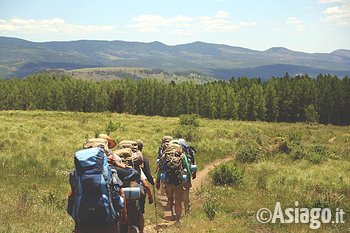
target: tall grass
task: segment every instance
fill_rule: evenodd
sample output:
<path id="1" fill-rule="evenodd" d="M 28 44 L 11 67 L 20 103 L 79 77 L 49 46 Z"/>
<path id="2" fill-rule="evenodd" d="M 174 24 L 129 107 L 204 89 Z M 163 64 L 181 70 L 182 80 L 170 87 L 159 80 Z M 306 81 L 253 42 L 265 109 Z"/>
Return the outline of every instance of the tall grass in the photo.
<path id="1" fill-rule="evenodd" d="M 193 222 L 196 222 L 197 232 L 231 232 L 232 228 L 237 232 L 245 232 L 260 229 L 270 229 L 282 232 L 304 229 L 298 225 L 278 226 L 258 224 L 254 218 L 255 211 L 263 207 L 271 207 L 277 199 L 288 205 L 296 200 L 309 207 L 316 206 L 342 207 L 350 211 L 350 182 L 348 174 L 350 165 L 349 127 L 342 127 L 315 125 L 214 120 L 199 119 L 199 126 L 195 126 L 200 139 L 188 142 L 197 148 L 197 160 L 199 169 L 219 158 L 235 155 L 239 146 L 252 141 L 258 149 L 257 160 L 252 163 L 237 162 L 237 166 L 245 171 L 243 186 L 235 187 L 207 186 L 196 198 L 204 201 L 193 205 L 193 213 L 183 219 L 183 223 L 179 229 L 170 228 L 169 232 L 185 232 L 193 230 Z M 154 171 L 157 149 L 163 136 L 171 134 L 179 127 L 179 118 L 138 116 L 123 114 L 31 111 L 1 111 L 0 119 L 0 232 L 71 232 L 73 224 L 65 209 L 68 189 L 68 175 L 73 166 L 73 153 L 81 148 L 85 139 L 92 137 L 98 132 L 110 131 L 110 135 L 118 141 L 125 139 L 141 139 L 144 143 L 144 154 L 150 159 L 152 172 Z M 268 154 L 266 149 L 273 145 L 276 137 L 285 137 L 289 144 L 299 142 L 304 154 L 300 159 L 292 159 L 293 147 L 289 153 L 278 151 Z M 203 210 L 203 205 L 209 196 L 216 197 L 215 208 L 207 208 L 215 210 L 215 221 L 209 221 Z M 146 223 L 155 222 L 153 207 L 146 205 Z M 321 161 L 315 163 L 315 158 L 308 160 L 309 152 L 319 155 Z M 335 230 L 336 226 L 326 228 L 326 230 Z M 295 133 L 294 137 L 288 137 L 291 132 Z"/>

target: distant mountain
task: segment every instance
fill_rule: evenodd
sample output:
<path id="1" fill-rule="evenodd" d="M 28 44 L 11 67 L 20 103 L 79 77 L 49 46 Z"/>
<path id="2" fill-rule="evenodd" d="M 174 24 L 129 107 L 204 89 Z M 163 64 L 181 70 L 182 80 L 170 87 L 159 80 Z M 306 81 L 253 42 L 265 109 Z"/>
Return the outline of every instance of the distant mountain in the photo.
<path id="1" fill-rule="evenodd" d="M 0 37 L 0 74 L 3 78 L 22 77 L 41 70 L 58 69 L 73 70 L 71 69 L 102 67 L 131 67 L 159 69 L 169 72 L 179 72 L 194 71 L 224 79 L 229 79 L 233 77 L 259 77 L 266 79 L 275 76 L 282 76 L 287 72 L 291 75 L 306 73 L 311 76 L 315 76 L 321 73 L 334 74 L 342 77 L 350 74 L 350 50 L 339 49 L 331 53 L 307 53 L 294 51 L 279 47 L 271 48 L 265 51 L 260 51 L 226 45 L 197 42 L 173 46 L 169 46 L 160 42 L 144 43 L 138 42 L 85 40 L 61 42 L 47 42 L 37 43 L 15 38 Z"/>

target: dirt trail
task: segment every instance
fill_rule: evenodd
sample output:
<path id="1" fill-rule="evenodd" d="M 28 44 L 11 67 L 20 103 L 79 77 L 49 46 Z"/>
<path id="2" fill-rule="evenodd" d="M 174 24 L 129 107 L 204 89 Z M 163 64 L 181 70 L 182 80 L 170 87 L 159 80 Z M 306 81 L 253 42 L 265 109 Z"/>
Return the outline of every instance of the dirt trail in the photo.
<path id="1" fill-rule="evenodd" d="M 157 207 L 158 212 L 161 211 L 163 215 L 163 216 L 160 220 L 158 217 L 158 223 L 157 225 L 153 225 L 145 226 L 144 232 L 147 233 L 163 232 L 162 228 L 166 228 L 175 224 L 175 223 L 176 222 L 171 220 L 171 214 L 170 210 L 167 209 L 167 200 L 165 195 L 161 195 L 160 192 L 157 192 L 157 198 L 160 202 L 161 206 Z M 207 165 L 204 169 L 197 173 L 196 179 L 192 180 L 191 196 L 193 196 L 193 193 L 203 185 L 211 180 L 208 179 L 209 173 L 214 167 L 218 165 L 229 161 L 233 159 L 232 157 L 228 157 L 230 158 L 219 159 L 215 161 L 209 165 Z M 193 202 L 195 201 L 192 197 Z"/>

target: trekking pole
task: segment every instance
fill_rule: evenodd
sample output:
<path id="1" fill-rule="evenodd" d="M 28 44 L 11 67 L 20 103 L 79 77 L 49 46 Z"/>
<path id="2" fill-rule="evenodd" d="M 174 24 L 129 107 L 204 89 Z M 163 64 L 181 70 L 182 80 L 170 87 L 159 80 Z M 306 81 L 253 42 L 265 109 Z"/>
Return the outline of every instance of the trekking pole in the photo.
<path id="1" fill-rule="evenodd" d="M 156 221 L 156 225 L 157 227 L 158 223 L 157 216 L 158 218 L 157 213 L 157 201 L 156 194 L 155 185 L 153 185 L 154 200 L 155 211 Z"/>

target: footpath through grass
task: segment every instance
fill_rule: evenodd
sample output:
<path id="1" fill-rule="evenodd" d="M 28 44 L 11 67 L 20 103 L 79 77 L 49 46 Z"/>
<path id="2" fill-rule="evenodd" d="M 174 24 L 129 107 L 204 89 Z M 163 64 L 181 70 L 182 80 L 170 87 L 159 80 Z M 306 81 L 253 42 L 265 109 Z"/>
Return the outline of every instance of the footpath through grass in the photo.
<path id="1" fill-rule="evenodd" d="M 199 190 L 193 198 L 199 200 L 194 203 L 192 214 L 184 218 L 180 228 L 170 228 L 169 232 L 187 232 L 195 228 L 197 232 L 245 232 L 261 230 L 265 231 L 290 232 L 308 231 L 308 226 L 304 224 L 261 224 L 255 220 L 255 212 L 262 207 L 272 208 L 277 200 L 286 206 L 293 206 L 295 201 L 300 201 L 300 206 L 311 207 L 317 206 L 335 208 L 343 208 L 350 213 L 350 181 L 348 176 L 350 169 L 349 155 L 350 151 L 350 127 L 341 127 L 317 125 L 230 121 L 200 119 L 199 126 L 189 132 L 179 128 L 179 118 L 135 116 L 123 114 L 28 111 L 1 111 L 0 116 L 0 232 L 71 232 L 73 224 L 65 209 L 68 189 L 68 175 L 73 167 L 72 154 L 81 148 L 86 138 L 94 137 L 95 133 L 111 131 L 110 135 L 118 141 L 125 139 L 141 139 L 144 143 L 144 154 L 149 157 L 154 172 L 156 154 L 161 138 L 165 135 L 183 134 L 195 139 L 189 143 L 198 149 L 197 159 L 200 170 L 205 165 L 219 158 L 239 155 L 238 168 L 244 171 L 242 184 L 233 187 L 212 185 Z M 322 226 L 321 230 L 342 232 L 350 227 L 348 223 L 340 225 L 332 225 Z M 155 222 L 153 206 L 146 206 L 146 225 Z M 214 218 L 208 219 L 209 211 L 215 211 Z M 285 144 L 288 150 L 282 149 Z"/>

